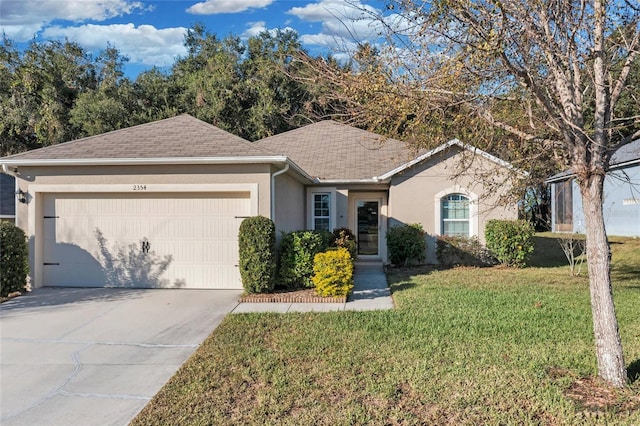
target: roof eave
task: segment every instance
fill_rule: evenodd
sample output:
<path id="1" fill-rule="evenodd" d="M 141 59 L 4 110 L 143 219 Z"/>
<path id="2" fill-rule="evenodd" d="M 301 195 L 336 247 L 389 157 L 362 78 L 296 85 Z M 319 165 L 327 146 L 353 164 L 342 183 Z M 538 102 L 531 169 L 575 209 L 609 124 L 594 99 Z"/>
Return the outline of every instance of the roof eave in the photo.
<path id="1" fill-rule="evenodd" d="M 500 159 L 482 150 L 471 145 L 465 144 L 457 139 L 453 139 L 419 156 L 414 159 L 395 168 L 379 177 L 381 179 L 389 179 L 395 175 L 437 154 L 454 145 L 458 146 L 463 149 L 479 155 L 506 168 L 524 176 L 528 176 L 528 172 L 520 170 L 515 167 L 510 163 Z"/>
<path id="2" fill-rule="evenodd" d="M 258 163 L 282 163 L 288 160 L 286 156 L 230 156 L 228 157 L 174 157 L 152 158 L 92 158 L 70 159 L 10 159 L 0 160 L 0 164 L 4 164 L 8 166 L 86 166 L 109 165 L 157 165 L 180 164 L 235 164 Z"/>
<path id="3" fill-rule="evenodd" d="M 106 165 L 110 166 L 127 165 L 137 166 L 148 165 L 170 165 L 211 164 L 281 164 L 288 163 L 293 170 L 310 182 L 316 181 L 296 164 L 286 156 L 278 155 L 271 156 L 241 156 L 219 157 L 185 157 L 145 158 L 106 158 L 84 159 L 26 159 L 0 160 L 0 164 L 4 170 L 14 167 L 45 166 L 97 166 Z"/>
<path id="4" fill-rule="evenodd" d="M 388 184 L 390 181 L 390 179 L 383 179 L 379 177 L 371 177 L 373 178 L 351 179 L 324 179 L 318 178 L 314 179 L 314 183 L 321 184 Z"/>
<path id="5" fill-rule="evenodd" d="M 574 172 L 563 172 L 546 179 L 544 182 L 548 184 L 562 181 L 567 180 L 576 176 Z M 632 166 L 640 165 L 640 159 L 635 159 L 630 161 L 614 164 L 610 166 L 608 172 L 618 170 Z"/>

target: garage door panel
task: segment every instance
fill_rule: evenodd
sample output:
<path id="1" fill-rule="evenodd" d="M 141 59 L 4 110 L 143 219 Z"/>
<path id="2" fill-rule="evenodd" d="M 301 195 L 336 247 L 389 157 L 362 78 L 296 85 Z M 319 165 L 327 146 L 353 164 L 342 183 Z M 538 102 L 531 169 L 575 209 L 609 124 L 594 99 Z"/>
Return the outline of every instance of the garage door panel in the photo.
<path id="1" fill-rule="evenodd" d="M 238 269 L 237 235 L 241 220 L 238 216 L 248 216 L 250 212 L 248 193 L 226 194 L 209 193 L 190 196 L 171 194 L 51 194 L 45 197 L 45 211 L 57 219 L 45 220 L 44 255 L 46 263 L 61 263 L 44 267 L 44 285 L 61 286 L 120 286 L 152 287 L 161 286 L 195 288 L 242 288 Z M 102 232 L 109 258 L 115 259 L 115 266 L 110 269 L 101 254 L 95 230 Z M 149 281 L 141 272 L 150 271 L 152 277 L 168 256 L 172 257 L 171 262 L 159 279 Z M 143 253 L 142 241 L 148 242 L 150 253 Z M 130 278 L 113 280 L 125 276 L 142 276 L 135 283 Z M 117 262 L 123 256 L 131 261 Z"/>

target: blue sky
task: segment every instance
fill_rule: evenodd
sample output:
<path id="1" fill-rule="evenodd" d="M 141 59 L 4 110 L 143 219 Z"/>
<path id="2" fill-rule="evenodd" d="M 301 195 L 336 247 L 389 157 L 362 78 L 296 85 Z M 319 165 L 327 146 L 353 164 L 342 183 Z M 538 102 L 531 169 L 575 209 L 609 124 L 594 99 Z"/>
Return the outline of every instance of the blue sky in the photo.
<path id="1" fill-rule="evenodd" d="M 385 6 L 380 0 L 203 0 L 163 0 L 149 1 L 127 0 L 0 0 L 0 30 L 20 46 L 34 38 L 39 41 L 51 39 L 75 41 L 89 52 L 97 53 L 109 44 L 118 48 L 121 53 L 129 58 L 126 70 L 129 77 L 153 66 L 165 67 L 171 65 L 177 57 L 185 54 L 183 40 L 186 30 L 196 23 L 203 23 L 208 31 L 223 37 L 231 34 L 245 38 L 265 30 L 290 29 L 297 31 L 304 47 L 313 54 L 332 53 L 343 56 L 355 47 L 354 41 L 375 41 L 381 28 L 361 10 L 362 7 L 374 13 Z"/>

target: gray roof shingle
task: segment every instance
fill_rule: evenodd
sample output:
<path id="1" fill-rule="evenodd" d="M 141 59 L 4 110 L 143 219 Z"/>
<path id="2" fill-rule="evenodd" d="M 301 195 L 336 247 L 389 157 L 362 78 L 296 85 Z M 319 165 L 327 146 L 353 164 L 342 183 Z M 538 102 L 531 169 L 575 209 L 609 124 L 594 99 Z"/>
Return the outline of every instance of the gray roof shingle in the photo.
<path id="1" fill-rule="evenodd" d="M 274 154 L 266 149 L 184 113 L 175 117 L 122 129 L 110 132 L 5 157 L 6 160 L 108 159 L 175 158 L 219 157 L 256 156 L 268 156 Z"/>
<path id="2" fill-rule="evenodd" d="M 640 161 L 640 139 L 637 139 L 624 145 L 616 150 L 609 161 L 609 165 L 611 169 L 615 169 L 619 167 L 623 167 L 628 163 Z M 570 177 L 574 176 L 573 170 L 569 169 L 549 177 L 545 182 L 549 183 L 559 181 L 565 180 Z"/>
<path id="3" fill-rule="evenodd" d="M 312 177 L 327 180 L 351 180 L 370 179 L 381 175 L 416 158 L 418 153 L 408 148 L 404 142 L 388 138 L 343 124 L 332 121 L 322 121 L 266 138 L 253 143 L 265 147 L 277 154 L 286 155 Z"/>
<path id="4" fill-rule="evenodd" d="M 640 159 L 640 138 L 620 147 L 611 157 L 610 165 L 614 165 L 621 164 Z"/>

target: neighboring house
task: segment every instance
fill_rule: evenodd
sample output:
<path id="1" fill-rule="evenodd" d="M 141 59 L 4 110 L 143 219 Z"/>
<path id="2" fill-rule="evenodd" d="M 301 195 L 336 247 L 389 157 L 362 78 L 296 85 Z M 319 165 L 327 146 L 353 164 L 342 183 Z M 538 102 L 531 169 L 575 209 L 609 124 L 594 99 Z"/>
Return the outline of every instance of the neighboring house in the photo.
<path id="1" fill-rule="evenodd" d="M 0 221 L 8 221 L 14 224 L 15 220 L 15 212 L 16 194 L 15 196 L 16 187 L 15 178 L 11 176 L 3 174 L 0 174 Z"/>
<path id="2" fill-rule="evenodd" d="M 606 231 L 609 236 L 627 236 L 640 237 L 640 139 L 621 147 L 613 155 L 610 161 L 610 169 L 604 182 L 604 200 L 603 207 Z M 585 225 L 581 194 L 574 174 L 570 171 L 566 171 L 553 176 L 546 181 L 551 186 L 552 205 L 552 232 L 585 233 Z"/>
<path id="3" fill-rule="evenodd" d="M 434 236 L 445 234 L 483 237 L 485 221 L 494 218 L 517 218 L 517 205 L 495 208 L 501 194 L 509 188 L 485 188 L 476 178 L 476 172 L 490 173 L 494 178 L 513 171 L 509 164 L 455 140 L 429 151 L 413 153 L 404 143 L 331 121 L 324 121 L 252 143 L 185 114 L 176 117 L 18 154 L 0 159 L 4 172 L 17 177 L 18 188 L 26 193 L 27 203 L 18 203 L 16 222 L 30 237 L 32 286 L 115 286 L 211 288 L 242 288 L 237 267 L 237 232 L 243 218 L 257 214 L 272 218 L 279 233 L 302 229 L 328 229 L 347 227 L 357 233 L 359 258 L 387 262 L 385 234 L 389 227 L 398 224 L 420 223 L 429 234 L 427 260 L 435 260 Z M 456 173 L 462 160 L 466 160 L 463 173 Z"/>

